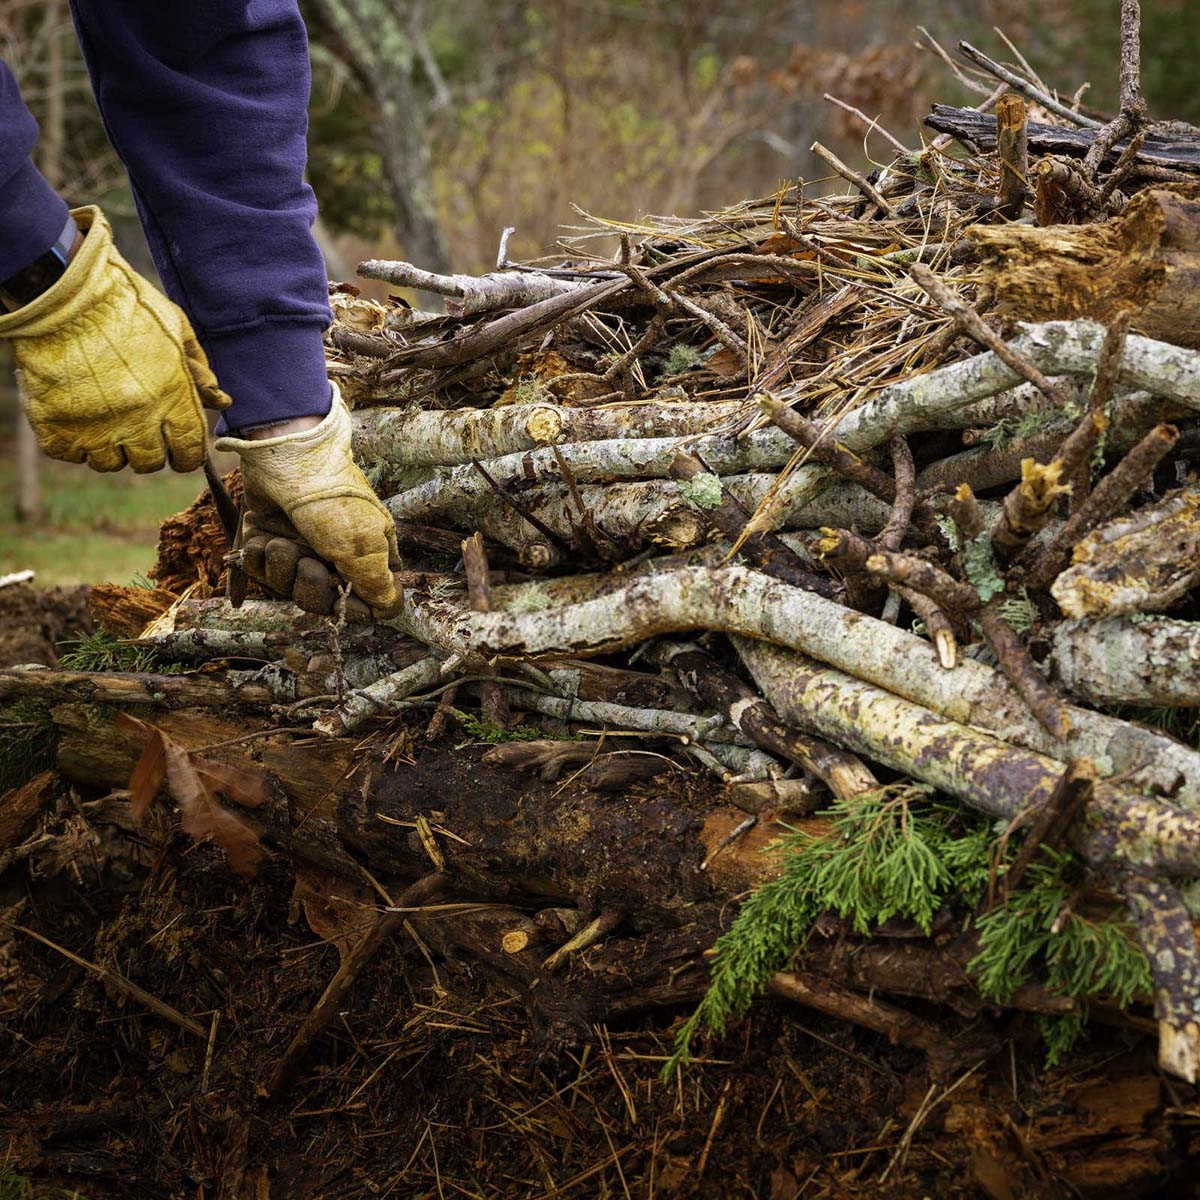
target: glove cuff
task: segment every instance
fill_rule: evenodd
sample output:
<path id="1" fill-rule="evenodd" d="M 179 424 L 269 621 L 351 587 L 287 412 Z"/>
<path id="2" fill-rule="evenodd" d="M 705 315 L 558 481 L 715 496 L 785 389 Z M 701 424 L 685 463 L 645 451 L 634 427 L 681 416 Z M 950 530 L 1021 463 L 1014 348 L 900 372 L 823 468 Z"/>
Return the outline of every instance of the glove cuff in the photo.
<path id="1" fill-rule="evenodd" d="M 281 458 L 290 458 L 296 454 L 309 455 L 350 437 L 351 427 L 350 416 L 336 383 L 330 382 L 332 401 L 328 412 L 319 424 L 309 429 L 262 439 L 248 439 L 226 434 L 216 439 L 214 446 L 217 451 L 238 453 L 246 463 L 254 467 L 270 469 L 272 462 Z"/>
<path id="2" fill-rule="evenodd" d="M 78 251 L 68 264 L 62 276 L 46 291 L 27 304 L 11 313 L 0 316 L 0 338 L 44 335 L 67 324 L 99 297 L 106 285 L 103 276 L 105 265 L 119 256 L 113 244 L 111 227 L 100 209 L 94 205 L 70 211 L 78 227 L 85 235 Z"/>

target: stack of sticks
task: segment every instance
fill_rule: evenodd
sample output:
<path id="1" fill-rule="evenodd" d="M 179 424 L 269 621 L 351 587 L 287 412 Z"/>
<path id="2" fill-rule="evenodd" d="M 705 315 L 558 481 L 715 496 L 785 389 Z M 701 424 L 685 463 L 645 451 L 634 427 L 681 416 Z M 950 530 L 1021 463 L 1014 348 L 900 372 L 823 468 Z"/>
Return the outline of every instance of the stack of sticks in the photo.
<path id="1" fill-rule="evenodd" d="M 1200 749 L 1171 735 L 1200 704 L 1200 423 L 1200 330 L 1177 305 L 1171 337 L 1161 311 L 1173 301 L 1166 267 L 1136 285 L 1093 264 L 1089 289 L 1067 287 L 1085 242 L 1098 257 L 1131 240 L 1175 269 L 1200 243 L 1197 163 L 1180 150 L 1168 168 L 1131 90 L 1115 123 L 1039 110 L 1064 135 L 1031 167 L 1028 108 L 1045 98 L 1037 80 L 984 59 L 1002 80 L 967 121 L 936 117 L 944 134 L 863 177 L 822 150 L 849 193 L 803 182 L 699 220 L 591 221 L 539 263 L 508 262 L 506 233 L 492 273 L 440 277 L 403 262 L 364 262 L 361 276 L 440 297 L 440 313 L 336 288 L 329 368 L 354 408 L 356 454 L 393 514 L 406 560 L 398 615 L 355 624 L 335 586 L 326 616 L 306 616 L 279 599 L 249 599 L 238 608 L 193 590 L 139 639 L 162 660 L 205 671 L 145 686 L 144 696 L 89 676 L 95 698 L 153 705 L 155 695 L 256 709 L 279 726 L 361 741 L 432 708 L 434 735 L 478 705 L 477 730 L 540 729 L 542 742 L 498 745 L 496 760 L 538 770 L 589 769 L 592 786 L 625 788 L 673 760 L 701 765 L 741 799 L 845 800 L 906 778 L 1027 831 L 1029 852 L 1058 841 L 1128 903 L 1153 969 L 1162 1065 L 1191 1081 L 1200 1076 L 1200 961 L 1181 885 L 1200 873 Z M 995 248 L 1006 236 L 1044 270 L 1043 306 L 1031 312 Z M 581 729 L 652 737 L 654 753 L 614 753 L 606 767 L 571 740 Z M 2 683 L 8 694 L 50 685 L 29 671 Z M 1154 711 L 1159 728 L 1129 717 Z"/>

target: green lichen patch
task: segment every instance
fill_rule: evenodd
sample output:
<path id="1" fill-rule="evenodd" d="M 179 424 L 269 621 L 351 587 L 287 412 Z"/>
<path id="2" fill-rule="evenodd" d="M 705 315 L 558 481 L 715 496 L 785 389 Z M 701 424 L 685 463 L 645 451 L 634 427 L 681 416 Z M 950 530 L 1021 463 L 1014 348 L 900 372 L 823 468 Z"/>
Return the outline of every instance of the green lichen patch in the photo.
<path id="1" fill-rule="evenodd" d="M 722 485 L 718 476 L 708 473 L 702 473 L 689 480 L 681 482 L 679 486 L 681 494 L 691 503 L 697 507 L 706 510 L 716 509 L 722 501 Z"/>

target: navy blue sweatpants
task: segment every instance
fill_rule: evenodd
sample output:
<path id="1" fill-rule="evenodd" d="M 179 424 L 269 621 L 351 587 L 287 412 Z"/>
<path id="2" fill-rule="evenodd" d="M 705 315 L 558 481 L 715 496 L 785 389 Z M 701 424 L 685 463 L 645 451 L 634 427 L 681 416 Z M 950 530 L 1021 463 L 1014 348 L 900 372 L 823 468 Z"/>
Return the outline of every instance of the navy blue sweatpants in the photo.
<path id="1" fill-rule="evenodd" d="M 329 395 L 320 337 L 329 320 L 324 265 L 310 231 L 317 204 L 304 178 L 310 79 L 306 32 L 295 0 L 71 0 L 73 17 L 109 138 L 125 164 L 144 229 L 166 291 L 188 314 L 224 389 L 234 398 L 223 424 L 232 429 L 328 412 Z M 11 276 L 45 252 L 56 241 L 66 221 L 66 206 L 37 170 L 31 158 L 38 131 L 9 70 L 0 62 L 0 280 Z"/>

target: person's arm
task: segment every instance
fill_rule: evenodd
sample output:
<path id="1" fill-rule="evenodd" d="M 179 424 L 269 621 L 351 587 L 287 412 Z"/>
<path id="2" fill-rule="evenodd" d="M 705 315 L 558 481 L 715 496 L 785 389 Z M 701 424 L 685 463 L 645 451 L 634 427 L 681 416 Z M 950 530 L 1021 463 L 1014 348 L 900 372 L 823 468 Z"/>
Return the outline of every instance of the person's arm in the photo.
<path id="1" fill-rule="evenodd" d="M 22 101 L 12 72 L 0 61 L 0 283 L 22 272 L 52 248 L 64 230 L 68 218 L 67 206 L 36 168 L 31 156 L 37 137 L 37 124 Z"/>
<path id="2" fill-rule="evenodd" d="M 185 5 L 149 0 L 72 0 L 73 13 L 107 132 L 128 170 L 142 221 L 165 291 L 186 311 L 223 389 L 234 399 L 221 428 L 240 431 L 327 413 L 331 404 L 320 335 L 330 319 L 324 263 L 310 232 L 317 205 L 305 178 L 309 68 L 306 32 L 295 0 L 193 0 Z"/>
<path id="3" fill-rule="evenodd" d="M 108 134 L 126 164 L 148 239 L 171 303 L 132 271 L 116 251 L 99 210 L 78 210 L 84 243 L 53 287 L 0 318 L 0 337 L 12 338 L 26 383 L 25 405 L 45 452 L 101 470 L 156 470 L 167 460 L 180 470 L 197 467 L 207 447 L 201 402 L 225 408 L 223 445 L 241 456 L 247 505 L 246 530 L 269 542 L 292 541 L 334 564 L 371 608 L 390 611 L 398 599 L 390 568 L 397 561 L 394 525 L 351 455 L 349 415 L 334 397 L 325 367 L 322 334 L 329 319 L 324 265 L 310 231 L 316 204 L 305 179 L 308 81 L 307 38 L 294 0 L 195 0 L 187 5 L 150 0 L 72 0 L 72 7 Z M 268 583 L 292 595 L 295 580 L 276 571 Z M 27 127 L 19 147 L 27 159 L 32 130 Z"/>

